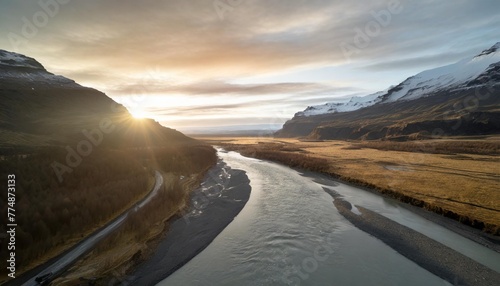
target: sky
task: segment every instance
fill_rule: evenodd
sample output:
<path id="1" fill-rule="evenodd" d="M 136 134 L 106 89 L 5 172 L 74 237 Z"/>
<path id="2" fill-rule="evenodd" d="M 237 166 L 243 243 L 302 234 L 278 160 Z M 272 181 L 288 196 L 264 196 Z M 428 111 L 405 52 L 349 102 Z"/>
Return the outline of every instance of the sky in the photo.
<path id="1" fill-rule="evenodd" d="M 149 0 L 143 1 L 121 0 L 37 0 L 0 0 L 0 49 L 16 52 L 35 58 L 49 71 L 73 79 L 82 85 L 96 88 L 127 107 L 134 116 L 154 118 L 162 124 L 183 131 L 206 129 L 275 129 L 306 107 L 342 98 L 365 95 L 388 88 L 423 70 L 449 64 L 474 55 L 500 41 L 500 0 L 376 0 L 372 1 L 266 0 Z"/>

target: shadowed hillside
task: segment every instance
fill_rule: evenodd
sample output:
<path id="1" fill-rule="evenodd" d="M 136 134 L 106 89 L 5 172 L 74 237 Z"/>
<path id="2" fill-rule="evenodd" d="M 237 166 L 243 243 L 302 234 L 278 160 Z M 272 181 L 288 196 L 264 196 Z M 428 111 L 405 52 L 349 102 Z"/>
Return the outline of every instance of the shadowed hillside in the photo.
<path id="1" fill-rule="evenodd" d="M 423 139 L 442 136 L 497 134 L 500 130 L 500 87 L 494 87 L 490 96 L 479 101 L 470 107 L 464 106 L 464 102 L 471 102 L 475 97 L 475 90 L 468 90 L 452 92 L 443 92 L 435 95 L 414 100 L 375 105 L 354 111 L 328 114 L 307 117 L 297 116 L 286 122 L 282 129 L 277 134 L 281 137 L 288 137 L 305 136 L 315 139 L 364 139 L 368 140 L 381 139 L 399 140 L 412 139 Z"/>
<path id="2" fill-rule="evenodd" d="M 211 146 L 188 137 L 177 131 L 163 126 L 151 119 L 134 119 L 124 107 L 97 90 L 81 86 L 69 79 L 51 74 L 33 59 L 18 54 L 0 51 L 0 175 L 7 186 L 6 178 L 10 174 L 15 175 L 16 186 L 16 200 L 15 204 L 17 228 L 17 256 L 18 274 L 43 262 L 67 249 L 141 199 L 150 191 L 154 181 L 154 171 L 158 170 L 177 178 L 181 176 L 201 177 L 216 161 L 216 152 Z M 3 217 L 7 217 L 7 192 L 0 197 L 0 210 Z M 0 232 L 5 233 L 5 225 L 1 225 Z M 8 259 L 3 251 L 1 259 Z"/>

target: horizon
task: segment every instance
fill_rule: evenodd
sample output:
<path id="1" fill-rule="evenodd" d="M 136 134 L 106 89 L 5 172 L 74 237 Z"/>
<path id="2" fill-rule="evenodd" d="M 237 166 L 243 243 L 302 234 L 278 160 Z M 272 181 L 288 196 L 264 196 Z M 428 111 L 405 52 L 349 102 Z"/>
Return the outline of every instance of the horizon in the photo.
<path id="1" fill-rule="evenodd" d="M 290 2 L 232 1 L 231 5 L 222 0 L 208 1 L 173 1 L 167 3 L 122 1 L 101 3 L 97 1 L 79 2 L 48 0 L 39 2 L 21 1 L 0 3 L 1 48 L 35 58 L 50 72 L 70 78 L 82 85 L 96 88 L 127 107 L 134 116 L 151 118 L 168 127 L 183 131 L 208 129 L 231 130 L 238 126 L 244 127 L 261 126 L 263 130 L 275 128 L 308 106 L 320 104 L 344 97 L 367 95 L 388 88 L 421 71 L 453 63 L 476 54 L 498 42 L 500 31 L 494 30 L 500 23 L 495 11 L 500 10 L 499 1 L 463 1 L 459 4 L 443 1 L 420 3 L 405 1 L 377 1 L 369 3 L 343 3 L 339 1 Z"/>

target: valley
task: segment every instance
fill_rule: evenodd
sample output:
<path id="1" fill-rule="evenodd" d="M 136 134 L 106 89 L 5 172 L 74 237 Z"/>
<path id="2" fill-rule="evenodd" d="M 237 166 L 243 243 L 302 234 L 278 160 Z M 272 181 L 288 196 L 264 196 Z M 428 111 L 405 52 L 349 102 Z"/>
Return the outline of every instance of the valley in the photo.
<path id="1" fill-rule="evenodd" d="M 203 1 L 107 1 L 21 0 L 0 2 L 0 146 L 0 175 L 4 191 L 0 195 L 0 286 L 88 286 L 325 285 L 500 286 L 500 33 L 500 0 L 427 1 L 389 0 L 359 1 L 243 1 L 225 0 Z"/>

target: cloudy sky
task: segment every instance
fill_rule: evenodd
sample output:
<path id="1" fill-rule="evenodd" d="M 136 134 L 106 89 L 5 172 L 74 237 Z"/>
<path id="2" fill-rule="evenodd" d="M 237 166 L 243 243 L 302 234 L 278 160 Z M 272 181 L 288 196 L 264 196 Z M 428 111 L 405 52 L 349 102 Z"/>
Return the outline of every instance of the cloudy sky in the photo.
<path id="1" fill-rule="evenodd" d="M 261 125 L 265 128 L 273 128 L 309 105 L 320 104 L 339 97 L 368 94 L 389 87 L 422 70 L 452 63 L 489 47 L 500 40 L 500 0 L 386 0 L 364 1 L 266 0 L 149 0 L 143 1 L 121 0 L 38 0 L 0 0 L 0 49 L 18 52 L 36 58 L 50 71 L 73 79 L 83 85 L 94 87 L 127 106 L 134 115 L 151 117 L 168 126 L 182 130 L 208 126 Z"/>

